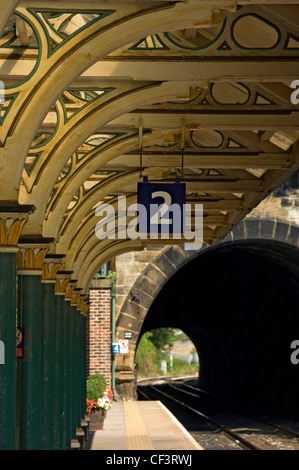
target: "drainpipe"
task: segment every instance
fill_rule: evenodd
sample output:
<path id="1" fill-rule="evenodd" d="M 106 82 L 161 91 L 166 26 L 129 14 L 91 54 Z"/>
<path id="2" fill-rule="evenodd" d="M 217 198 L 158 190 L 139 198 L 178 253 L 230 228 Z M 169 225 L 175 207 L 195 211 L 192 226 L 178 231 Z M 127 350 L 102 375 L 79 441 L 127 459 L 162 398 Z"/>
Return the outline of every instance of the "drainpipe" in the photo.
<path id="1" fill-rule="evenodd" d="M 112 345 L 115 341 L 115 300 L 116 294 L 114 284 L 113 282 L 111 293 L 111 343 Z M 115 381 L 115 356 L 116 355 L 112 354 L 112 362 L 111 364 L 112 368 L 111 373 L 112 371 L 112 390 L 114 398 L 116 398 Z"/>

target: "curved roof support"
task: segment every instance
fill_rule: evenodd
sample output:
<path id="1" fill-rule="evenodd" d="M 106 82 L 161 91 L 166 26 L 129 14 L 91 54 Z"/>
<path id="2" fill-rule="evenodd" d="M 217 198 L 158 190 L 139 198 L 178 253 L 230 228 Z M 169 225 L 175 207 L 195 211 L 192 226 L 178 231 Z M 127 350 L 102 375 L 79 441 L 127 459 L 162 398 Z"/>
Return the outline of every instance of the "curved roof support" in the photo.
<path id="1" fill-rule="evenodd" d="M 103 183 L 99 186 L 94 187 L 75 208 L 71 211 L 66 223 L 61 228 L 60 234 L 57 233 L 57 227 L 49 225 L 49 233 L 54 230 L 57 238 L 57 250 L 64 253 L 67 251 L 72 239 L 85 216 L 90 213 L 91 210 L 100 202 L 108 195 L 119 194 L 124 194 L 126 191 L 130 196 L 130 186 L 134 188 L 132 192 L 136 193 L 136 186 L 139 176 L 139 171 L 133 171 L 113 178 L 105 183 Z M 156 176 L 160 174 L 161 170 L 152 168 L 145 173 L 150 176 Z M 52 224 L 54 224 L 54 219 L 52 219 Z"/>
<path id="2" fill-rule="evenodd" d="M 99 268 L 113 257 L 129 252 L 134 251 L 141 251 L 144 247 L 139 240 L 125 240 L 112 245 L 103 252 L 98 254 L 96 258 L 89 264 L 84 263 L 81 267 L 82 273 L 79 280 L 84 292 L 87 292 L 93 277 Z"/>
<path id="3" fill-rule="evenodd" d="M 75 126 L 68 135 L 63 137 L 53 157 L 45 167 L 45 171 L 40 175 L 38 183 L 32 189 L 31 193 L 27 194 L 23 192 L 19 203 L 34 204 L 36 208 L 32 218 L 28 222 L 25 229 L 28 234 L 35 230 L 38 226 L 40 231 L 49 197 L 59 175 L 67 162 L 78 148 L 87 138 L 114 118 L 127 110 L 131 110 L 145 105 L 149 103 L 154 103 L 160 100 L 164 101 L 174 99 L 175 96 L 187 96 L 191 82 L 165 82 L 153 87 L 140 90 L 120 98 L 114 102 L 110 103 L 104 108 L 100 107 L 82 121 L 79 127 Z M 136 118 L 136 129 L 138 129 L 138 115 Z M 51 222 L 49 217 L 49 225 L 53 225 L 53 219 Z M 46 227 L 47 234 L 49 229 Z"/>
<path id="4" fill-rule="evenodd" d="M 43 51 L 42 59 L 36 72 L 22 88 L 3 129 L 5 144 L 3 151 L 3 159 L 4 165 L 0 180 L 1 184 L 7 185 L 7 199 L 17 200 L 20 183 L 26 155 L 33 139 L 46 114 L 46 110 L 50 110 L 58 98 L 73 80 L 97 61 L 126 44 L 130 43 L 147 35 L 168 30 L 198 26 L 207 27 L 223 20 L 227 13 L 236 8 L 236 2 L 224 0 L 219 0 L 215 2 L 211 1 L 201 2 L 200 9 L 195 1 L 171 3 L 145 8 L 143 4 L 139 2 L 122 5 L 118 3 L 118 9 L 102 20 L 94 23 L 71 37 L 52 54 L 48 57 L 47 51 Z M 23 15 L 29 14 L 26 8 L 21 8 Z M 107 9 L 107 3 L 103 3 L 103 9 Z M 97 2 L 97 10 L 101 6 Z"/>
<path id="5" fill-rule="evenodd" d="M 111 145 L 108 149 L 104 148 L 96 149 L 89 157 L 78 163 L 75 168 L 71 170 L 67 177 L 61 184 L 55 194 L 55 202 L 52 202 L 48 210 L 49 214 L 44 221 L 44 230 L 47 231 L 49 226 L 53 228 L 53 220 L 55 219 L 56 226 L 60 226 L 69 204 L 74 194 L 76 194 L 82 184 L 95 172 L 101 168 L 106 164 L 124 153 L 137 149 L 137 137 L 134 135 L 129 138 Z M 161 131 L 148 134 L 143 136 L 144 145 L 152 145 L 164 143 L 170 140 L 174 136 L 166 132 Z"/>
<path id="6" fill-rule="evenodd" d="M 80 226 L 76 232 L 70 243 L 67 254 L 67 262 L 68 266 L 72 266 L 77 258 L 82 246 L 86 243 L 90 236 L 95 235 L 95 228 L 99 218 L 95 216 L 95 211 L 92 211 L 85 219 Z M 136 195 L 132 196 L 127 196 L 127 204 L 131 204 L 136 202 Z M 116 211 L 118 203 L 116 199 L 114 202 L 110 202 L 112 206 Z"/>
<path id="7" fill-rule="evenodd" d="M 18 2 L 18 0 L 10 0 L 8 3 L 7 0 L 1 0 L 0 3 L 0 34 L 2 33 L 10 17 L 11 17 Z"/>
<path id="8" fill-rule="evenodd" d="M 95 233 L 91 234 L 81 246 L 76 257 L 70 265 L 68 257 L 66 259 L 66 269 L 73 271 L 75 278 L 78 278 L 85 273 L 81 266 L 90 264 L 97 255 L 99 253 L 105 253 L 108 247 L 116 246 L 124 241 L 131 241 L 138 246 L 144 247 L 148 245 L 156 244 L 161 245 L 173 245 L 184 244 L 186 241 L 182 235 L 181 239 L 175 238 L 164 239 L 158 238 L 144 238 L 131 239 L 127 236 L 124 240 L 123 236 L 119 238 L 119 233 L 117 227 L 116 227 L 115 231 L 104 239 L 98 239 Z"/>

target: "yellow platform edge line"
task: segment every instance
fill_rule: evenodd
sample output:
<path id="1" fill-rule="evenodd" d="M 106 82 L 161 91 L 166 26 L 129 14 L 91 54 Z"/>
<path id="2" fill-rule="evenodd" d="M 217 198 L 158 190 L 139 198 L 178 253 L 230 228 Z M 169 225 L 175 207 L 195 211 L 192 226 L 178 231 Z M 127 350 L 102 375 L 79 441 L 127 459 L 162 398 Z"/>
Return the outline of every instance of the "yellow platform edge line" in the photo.
<path id="1" fill-rule="evenodd" d="M 127 440 L 127 444 L 128 450 L 154 450 L 152 445 L 145 426 L 143 419 L 136 402 L 124 402 L 124 409 L 126 432 Z"/>

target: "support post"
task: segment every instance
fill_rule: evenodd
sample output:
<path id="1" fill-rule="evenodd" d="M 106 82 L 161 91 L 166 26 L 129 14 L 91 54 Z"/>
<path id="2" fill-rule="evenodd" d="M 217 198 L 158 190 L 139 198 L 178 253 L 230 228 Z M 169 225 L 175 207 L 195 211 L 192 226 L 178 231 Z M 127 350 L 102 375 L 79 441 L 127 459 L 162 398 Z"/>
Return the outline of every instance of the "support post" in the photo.
<path id="1" fill-rule="evenodd" d="M 114 287 L 113 285 L 111 292 L 111 304 L 112 302 L 111 309 L 111 351 L 112 349 L 112 345 L 115 341 L 115 302 L 116 292 Z M 116 355 L 112 354 L 111 365 L 112 370 L 111 371 L 111 384 L 112 390 L 114 397 L 116 397 L 115 380 L 115 356 Z"/>
<path id="2" fill-rule="evenodd" d="M 55 395 L 56 413 L 56 426 L 55 449 L 66 450 L 71 449 L 70 406 L 69 368 L 69 351 L 70 329 L 69 301 L 66 301 L 66 294 L 71 282 L 71 276 L 72 272 L 68 271 L 58 271 L 56 277 L 55 291 L 57 312 L 56 321 L 56 358 L 56 391 Z"/>
<path id="3" fill-rule="evenodd" d="M 64 385 L 64 363 L 63 359 L 64 337 L 64 297 L 63 293 L 56 293 L 55 298 L 55 337 L 56 341 L 54 346 L 55 348 L 55 355 L 56 359 L 55 364 L 55 379 L 54 402 L 54 450 L 63 450 L 64 434 L 64 392 L 65 394 Z"/>
<path id="4" fill-rule="evenodd" d="M 55 388 L 56 386 L 55 373 L 57 357 L 56 354 L 56 303 L 55 292 L 56 274 L 62 263 L 63 256 L 59 255 L 46 255 L 43 263 L 42 284 L 42 341 L 42 433 L 42 446 L 43 450 L 53 450 L 55 446 L 55 434 L 56 430 L 55 421 L 56 412 L 55 405 Z"/>
<path id="5" fill-rule="evenodd" d="M 21 206 L 16 203 L 9 203 L 6 205 L 0 205 L 0 450 L 16 450 L 18 447 L 18 435 L 16 409 L 17 400 L 16 393 L 17 388 L 16 379 L 16 326 L 17 302 L 16 298 L 17 286 L 16 255 L 18 251 L 18 242 L 21 231 L 29 216 L 34 210 L 34 206 Z"/>
<path id="6" fill-rule="evenodd" d="M 77 367 L 74 357 L 75 355 L 74 348 L 77 347 L 74 335 L 76 334 L 75 321 L 71 304 L 76 284 L 76 280 L 70 280 L 66 288 L 65 301 L 65 367 L 66 365 L 65 374 L 66 393 L 67 397 L 65 412 L 66 414 L 66 422 L 65 447 L 70 446 L 71 442 L 76 436 L 76 429 L 78 425 L 76 411 L 76 397 L 77 391 L 74 387 L 74 381 L 75 367 Z M 80 374 L 80 368 L 75 372 Z"/>
<path id="7" fill-rule="evenodd" d="M 41 392 L 42 374 L 42 367 L 41 312 L 41 275 L 19 275 L 19 309 L 20 321 L 19 325 L 24 329 L 24 353 L 23 358 L 19 360 L 18 367 L 18 379 L 20 383 L 19 391 L 20 395 L 19 403 L 20 427 L 20 450 L 42 450 L 42 396 Z"/>
<path id="8" fill-rule="evenodd" d="M 65 298 L 64 305 L 64 352 L 63 359 L 65 367 L 64 370 L 64 383 L 65 387 L 64 404 L 64 423 L 65 427 L 64 438 L 64 449 L 67 450 L 71 447 L 71 441 L 73 437 L 72 416 L 72 409 L 74 401 L 73 396 L 74 392 L 72 389 L 72 347 L 73 325 L 71 317 L 71 313 L 70 300 Z"/>
<path id="9" fill-rule="evenodd" d="M 24 332 L 24 354 L 22 359 L 18 362 L 20 435 L 19 440 L 20 450 L 42 450 L 42 411 L 43 407 L 42 398 L 42 368 L 43 364 L 42 355 L 43 351 L 42 344 L 42 286 L 41 281 L 43 260 L 52 240 L 39 240 L 27 239 L 25 240 L 20 240 L 19 252 L 17 254 L 17 262 L 19 286 L 19 307 L 18 318 L 19 326 L 23 328 Z"/>
<path id="10" fill-rule="evenodd" d="M 16 264 L 15 253 L 6 253 L 0 252 L 0 450 L 14 450 L 16 443 L 16 408 L 15 404 L 16 398 L 16 380 L 15 376 L 16 366 Z"/>
<path id="11" fill-rule="evenodd" d="M 87 368 L 87 353 L 86 355 L 87 347 L 87 325 L 86 327 L 88 308 L 89 310 L 88 302 L 84 301 L 81 305 L 80 312 L 80 318 L 79 316 L 81 335 L 81 350 L 82 370 L 81 385 L 82 383 L 81 392 L 81 404 L 82 416 L 86 416 L 86 390 Z"/>
<path id="12" fill-rule="evenodd" d="M 72 386 L 74 403 L 72 409 L 72 435 L 75 436 L 76 428 L 81 426 L 81 420 L 85 417 L 82 413 L 81 399 L 82 397 L 82 374 L 84 373 L 82 369 L 82 329 L 80 319 L 80 315 L 77 309 L 77 306 L 82 288 L 74 288 L 72 292 L 71 305 L 71 316 L 73 332 L 72 357 L 73 358 L 72 369 Z"/>

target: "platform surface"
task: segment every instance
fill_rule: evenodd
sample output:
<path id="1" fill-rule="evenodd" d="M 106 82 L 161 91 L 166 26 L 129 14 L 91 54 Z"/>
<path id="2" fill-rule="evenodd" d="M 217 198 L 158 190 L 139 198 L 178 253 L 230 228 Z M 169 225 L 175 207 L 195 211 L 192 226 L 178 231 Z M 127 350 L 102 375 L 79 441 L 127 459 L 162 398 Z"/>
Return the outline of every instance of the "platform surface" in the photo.
<path id="1" fill-rule="evenodd" d="M 113 402 L 112 408 L 108 411 L 103 430 L 90 430 L 89 446 L 89 450 L 203 450 L 200 446 L 164 405 L 158 401 L 129 401 L 125 402 Z"/>

